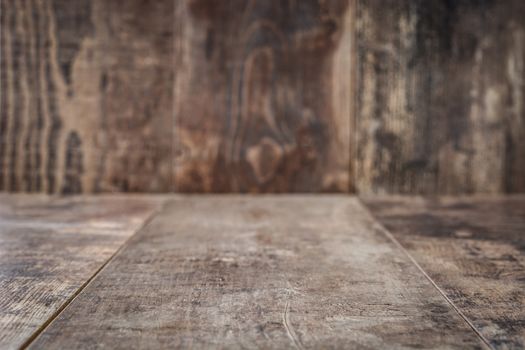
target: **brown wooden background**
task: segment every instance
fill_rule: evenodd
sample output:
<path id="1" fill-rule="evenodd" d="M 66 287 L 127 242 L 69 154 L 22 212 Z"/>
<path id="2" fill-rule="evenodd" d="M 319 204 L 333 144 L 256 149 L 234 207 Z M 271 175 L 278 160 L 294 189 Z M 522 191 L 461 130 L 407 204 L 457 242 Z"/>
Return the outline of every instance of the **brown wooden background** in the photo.
<path id="1" fill-rule="evenodd" d="M 0 190 L 63 193 L 122 191 L 176 192 L 289 192 L 488 193 L 525 191 L 525 1 L 513 0 L 154 0 L 1 0 L 0 123 Z"/>

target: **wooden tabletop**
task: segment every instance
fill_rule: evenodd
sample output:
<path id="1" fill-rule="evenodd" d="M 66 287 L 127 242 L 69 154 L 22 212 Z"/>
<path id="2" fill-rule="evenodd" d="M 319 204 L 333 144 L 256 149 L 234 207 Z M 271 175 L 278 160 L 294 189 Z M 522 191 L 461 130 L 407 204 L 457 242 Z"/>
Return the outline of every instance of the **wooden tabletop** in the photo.
<path id="1" fill-rule="evenodd" d="M 525 349 L 525 195 L 506 196 L 506 197 L 442 198 L 426 199 L 422 198 L 398 197 L 369 198 L 364 201 L 378 218 L 450 300 L 473 325 L 478 332 L 495 348 L 510 349 Z"/>
<path id="2" fill-rule="evenodd" d="M 364 202 L 355 197 L 342 195 L 188 196 L 88 196 L 63 198 L 22 195 L 0 195 L 0 348 L 202 348 L 298 348 L 523 348 L 525 336 L 524 298 L 525 196 L 427 199 L 399 197 L 366 198 Z"/>
<path id="3" fill-rule="evenodd" d="M 0 195 L 0 348 L 17 348 L 29 343 L 36 334 L 65 306 L 111 257 L 128 238 L 139 229 L 161 204 L 160 200 L 138 196 L 109 196 L 60 198 L 30 195 Z"/>

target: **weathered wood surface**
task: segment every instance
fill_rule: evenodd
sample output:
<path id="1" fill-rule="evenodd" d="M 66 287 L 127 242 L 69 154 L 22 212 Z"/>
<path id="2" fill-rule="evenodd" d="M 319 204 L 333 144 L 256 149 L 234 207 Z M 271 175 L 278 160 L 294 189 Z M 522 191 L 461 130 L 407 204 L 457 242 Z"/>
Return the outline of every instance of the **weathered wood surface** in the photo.
<path id="1" fill-rule="evenodd" d="M 159 0 L 155 1 L 55 0 L 0 0 L 0 190 L 60 193 L 115 191 L 246 192 L 344 192 L 435 193 L 524 192 L 525 188 L 525 4 L 522 0 L 324 0 Z"/>
<path id="2" fill-rule="evenodd" d="M 30 339 L 34 332 L 44 325 L 117 250 L 129 236 L 139 229 L 160 205 L 159 200 L 135 196 L 119 197 L 89 197 L 61 199 L 40 196 L 0 195 L 0 349 L 13 349 L 18 348 Z"/>
<path id="3" fill-rule="evenodd" d="M 479 197 L 460 199 L 447 198 L 428 200 L 421 198 L 369 198 L 365 201 L 375 215 L 391 232 L 446 294 L 495 348 L 508 349 L 523 349 L 525 345 L 525 195 L 506 197 Z"/>
<path id="4" fill-rule="evenodd" d="M 143 1 L 139 0 L 114 1 L 96 0 L 1 0 L 0 101 L 0 190 L 59 193 L 111 191 L 168 191 L 171 187 L 171 158 L 173 99 L 173 34 L 174 0 Z"/>
<path id="5" fill-rule="evenodd" d="M 359 193 L 381 192 L 398 193 L 438 193 L 525 192 L 525 107 L 525 2 L 521 0 L 493 1 L 463 0 L 448 1 L 438 0 L 359 0 L 357 18 L 358 83 L 356 88 L 357 108 L 356 116 L 357 158 L 356 186 Z"/>
<path id="6" fill-rule="evenodd" d="M 176 58 L 174 174 L 176 190 L 182 192 L 310 192 L 325 191 L 348 192 L 351 187 L 352 105 L 353 30 L 355 7 L 355 0 L 318 1 L 268 0 L 243 1 L 237 0 L 183 0 L 176 2 Z"/>
<path id="7" fill-rule="evenodd" d="M 400 249 L 379 230 L 374 229 L 374 221 L 355 198 L 339 196 L 244 197 L 236 196 L 182 196 L 171 201 L 159 215 L 131 239 L 129 243 L 32 344 L 34 348 L 180 348 L 360 348 L 481 348 L 483 343 Z"/>

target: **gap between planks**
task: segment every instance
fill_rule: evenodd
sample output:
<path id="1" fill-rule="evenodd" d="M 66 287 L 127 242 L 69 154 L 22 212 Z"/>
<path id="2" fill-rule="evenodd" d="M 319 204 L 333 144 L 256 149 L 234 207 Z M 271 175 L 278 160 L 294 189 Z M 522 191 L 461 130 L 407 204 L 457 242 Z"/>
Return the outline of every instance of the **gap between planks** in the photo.
<path id="1" fill-rule="evenodd" d="M 426 272 L 422 267 L 405 248 L 380 222 L 373 214 L 368 208 L 366 204 L 358 197 L 360 203 L 373 219 L 375 228 L 382 233 L 402 251 L 431 284 L 433 285 L 446 301 L 469 326 L 483 342 L 487 347 L 489 349 L 496 350 L 468 318 L 454 303 L 437 284 Z"/>
<path id="2" fill-rule="evenodd" d="M 148 225 L 164 208 L 168 200 L 164 199 L 160 206 L 157 207 L 143 222 L 121 245 L 83 284 L 79 287 L 75 293 L 58 308 L 30 337 L 20 346 L 20 350 L 27 349 L 38 337 L 41 334 L 52 324 L 54 320 L 58 318 L 62 313 L 81 293 L 105 268 L 111 261 L 115 259 L 118 254 L 126 247 L 134 236 Z"/>

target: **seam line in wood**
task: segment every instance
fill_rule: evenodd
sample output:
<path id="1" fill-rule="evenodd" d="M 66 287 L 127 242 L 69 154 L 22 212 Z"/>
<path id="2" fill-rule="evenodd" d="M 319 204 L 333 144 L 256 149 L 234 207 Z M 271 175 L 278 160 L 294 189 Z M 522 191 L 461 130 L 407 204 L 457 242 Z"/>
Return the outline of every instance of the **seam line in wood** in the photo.
<path id="1" fill-rule="evenodd" d="M 421 266 L 404 247 L 376 218 L 360 198 L 359 197 L 359 201 L 364 208 L 373 219 L 374 220 L 373 227 L 380 231 L 402 251 L 425 277 L 437 290 L 447 302 L 478 336 L 489 349 L 496 350 L 490 343 L 480 332 L 475 326 L 468 318 L 452 301 L 430 276 L 426 272 Z"/>
<path id="2" fill-rule="evenodd" d="M 171 193 L 180 193 L 185 191 L 179 191 L 177 172 L 181 158 L 177 153 L 181 147 L 180 139 L 178 103 L 181 98 L 179 90 L 178 90 L 180 78 L 179 74 L 175 74 L 175 68 L 183 55 L 183 43 L 181 42 L 183 33 L 183 26 L 182 22 L 177 20 L 179 18 L 182 4 L 175 2 L 173 9 L 173 24 L 172 51 L 173 55 L 172 60 L 173 78 L 172 85 L 171 125 L 172 127 L 171 152 L 170 156 L 171 160 L 171 167 L 170 172 L 171 182 L 170 187 Z"/>
<path id="3" fill-rule="evenodd" d="M 109 264 L 129 243 L 133 237 L 145 228 L 164 208 L 168 201 L 164 199 L 159 208 L 155 209 L 134 232 L 123 243 L 98 269 L 94 272 L 92 276 L 87 279 L 69 299 L 64 302 L 37 330 L 20 346 L 20 350 L 23 350 L 27 348 L 52 324 L 54 320 L 58 318 L 62 313 L 80 294 Z"/>
<path id="4" fill-rule="evenodd" d="M 352 97 L 353 101 L 351 115 L 354 131 L 353 129 L 352 139 L 350 143 L 353 148 L 351 151 L 351 158 L 350 162 L 352 167 L 350 175 L 352 179 L 351 187 L 349 192 L 355 195 L 359 195 L 358 180 L 358 146 L 359 148 L 358 141 L 359 120 L 357 90 L 359 82 L 361 78 L 359 69 L 360 59 L 358 49 L 359 49 L 358 36 L 358 25 L 357 20 L 360 7 L 360 0 L 354 0 L 354 9 L 352 31 L 353 31 L 352 38 L 353 41 L 352 46 L 353 49 L 351 55 L 351 64 L 353 64 L 353 70 L 351 79 L 352 89 Z"/>

